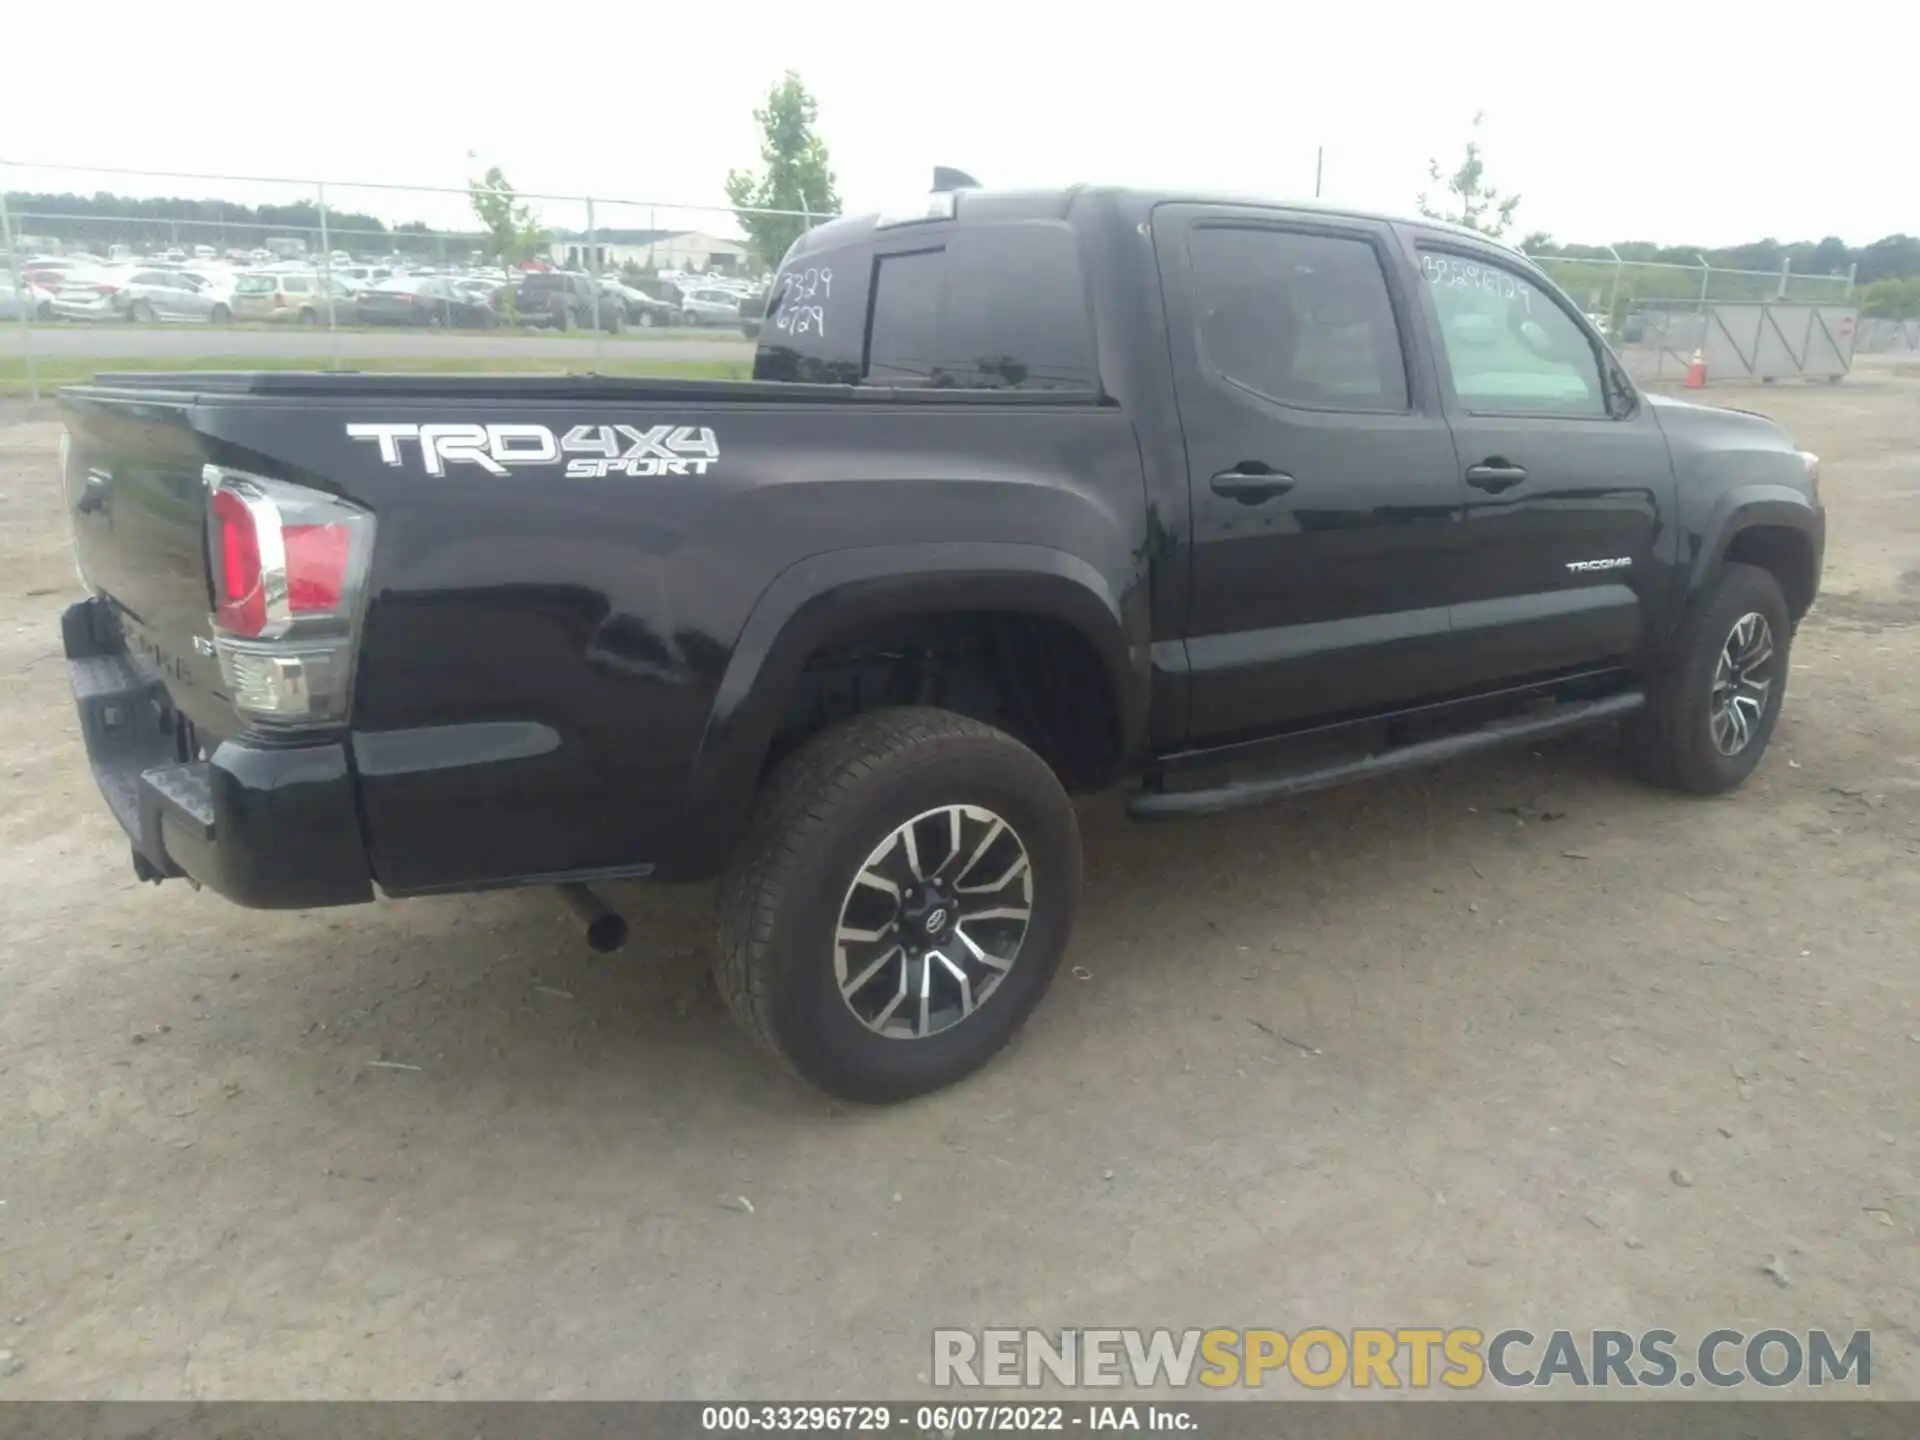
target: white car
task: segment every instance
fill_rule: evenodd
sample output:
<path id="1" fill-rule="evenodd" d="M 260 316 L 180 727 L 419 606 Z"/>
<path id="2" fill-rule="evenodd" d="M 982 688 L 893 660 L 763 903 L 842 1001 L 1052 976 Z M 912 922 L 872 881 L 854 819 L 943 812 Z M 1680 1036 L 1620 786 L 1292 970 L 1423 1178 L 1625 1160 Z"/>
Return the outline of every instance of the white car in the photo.
<path id="1" fill-rule="evenodd" d="M 177 271 L 137 264 L 103 268 L 66 282 L 52 300 L 52 310 L 57 317 L 81 320 L 115 320 L 149 323 L 161 321 L 195 321 L 225 324 L 233 318 L 233 303 L 208 293 Z"/>
<path id="2" fill-rule="evenodd" d="M 179 271 L 181 276 L 194 284 L 217 302 L 226 305 L 231 316 L 235 274 L 231 270 L 209 267 Z"/>
<path id="3" fill-rule="evenodd" d="M 12 272 L 0 271 L 0 321 L 19 321 L 24 310 L 28 319 L 47 320 L 53 317 L 53 293 L 29 280 L 17 278 Z"/>

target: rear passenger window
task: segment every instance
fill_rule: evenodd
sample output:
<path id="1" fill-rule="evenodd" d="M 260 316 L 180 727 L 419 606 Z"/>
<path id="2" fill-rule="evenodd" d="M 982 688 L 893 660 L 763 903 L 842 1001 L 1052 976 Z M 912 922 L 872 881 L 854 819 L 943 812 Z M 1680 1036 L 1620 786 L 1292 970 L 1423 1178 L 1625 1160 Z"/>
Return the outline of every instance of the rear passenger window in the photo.
<path id="1" fill-rule="evenodd" d="M 947 260 L 944 249 L 883 256 L 877 264 L 865 377 L 870 383 L 911 385 L 931 383 L 939 368 L 935 358 L 941 291 L 941 274 Z"/>
<path id="2" fill-rule="evenodd" d="M 759 332 L 753 377 L 760 380 L 908 387 L 1098 391 L 1092 320 L 1073 232 L 1060 220 L 999 219 L 860 229 L 839 221 L 847 243 L 817 245 L 789 257 L 762 301 L 746 307 L 746 318 Z"/>
<path id="3" fill-rule="evenodd" d="M 1384 275 L 1372 244 L 1362 240 L 1266 228 L 1201 227 L 1188 240 L 1198 303 L 1199 345 L 1206 364 L 1223 378 L 1274 401 L 1311 408 L 1389 413 L 1406 411 L 1409 403 L 1405 361 Z"/>
<path id="4" fill-rule="evenodd" d="M 877 258 L 863 378 L 871 384 L 991 389 L 1092 389 L 1098 387 L 1085 293 L 1072 234 L 1062 225 L 1042 222 L 954 227 L 944 247 L 881 255 Z"/>

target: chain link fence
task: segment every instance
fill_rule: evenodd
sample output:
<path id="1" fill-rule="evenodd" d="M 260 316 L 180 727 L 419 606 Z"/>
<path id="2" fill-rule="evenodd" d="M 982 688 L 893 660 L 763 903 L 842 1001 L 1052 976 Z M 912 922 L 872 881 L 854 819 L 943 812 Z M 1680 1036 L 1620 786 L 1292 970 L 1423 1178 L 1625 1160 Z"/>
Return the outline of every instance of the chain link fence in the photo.
<path id="1" fill-rule="evenodd" d="M 1529 257 L 1582 308 L 1609 339 L 1633 375 L 1642 380 L 1684 379 L 1696 354 L 1706 355 L 1709 376 L 1772 379 L 1794 374 L 1831 378 L 1850 369 L 1856 314 L 1852 276 L 1795 274 L 1786 262 L 1779 271 L 1749 271 L 1714 267 L 1703 258 L 1698 265 L 1550 256 Z"/>
<path id="2" fill-rule="evenodd" d="M 829 216 L 650 200 L 533 193 L 477 198 L 470 188 L 47 167 L 0 161 L 0 390 L 30 393 L 104 368 L 288 368 L 503 369 L 723 375 L 744 373 L 769 273 L 794 236 Z M 1600 259 L 1540 256 L 1535 261 L 1593 317 L 1640 379 L 1679 378 L 1696 352 L 1718 345 L 1735 374 L 1846 373 L 1856 324 L 1851 277 Z M 98 185 L 93 195 L 57 191 L 79 172 Z M 1909 337 L 1874 331 L 1873 340 L 1896 349 Z"/>
<path id="3" fill-rule="evenodd" d="M 475 369 L 724 375 L 745 373 L 770 271 L 793 238 L 830 215 L 650 200 L 307 180 L 45 167 L 0 161 L 0 391 L 30 394 L 97 370 L 187 368 Z M 62 190 L 77 172 L 98 183 L 91 195 Z"/>

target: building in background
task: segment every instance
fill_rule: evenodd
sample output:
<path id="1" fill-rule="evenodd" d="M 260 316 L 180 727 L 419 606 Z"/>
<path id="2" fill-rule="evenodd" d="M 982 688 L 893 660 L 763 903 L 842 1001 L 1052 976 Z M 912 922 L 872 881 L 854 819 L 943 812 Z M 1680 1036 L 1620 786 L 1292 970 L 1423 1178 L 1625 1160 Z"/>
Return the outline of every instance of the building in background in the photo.
<path id="1" fill-rule="evenodd" d="M 565 269 L 590 270 L 596 262 L 601 270 L 617 270 L 631 263 L 650 271 L 692 271 L 724 275 L 744 274 L 749 268 L 749 250 L 743 242 L 694 231 L 598 229 L 590 246 L 583 232 L 564 233 L 550 243 L 549 254 L 554 264 Z"/>

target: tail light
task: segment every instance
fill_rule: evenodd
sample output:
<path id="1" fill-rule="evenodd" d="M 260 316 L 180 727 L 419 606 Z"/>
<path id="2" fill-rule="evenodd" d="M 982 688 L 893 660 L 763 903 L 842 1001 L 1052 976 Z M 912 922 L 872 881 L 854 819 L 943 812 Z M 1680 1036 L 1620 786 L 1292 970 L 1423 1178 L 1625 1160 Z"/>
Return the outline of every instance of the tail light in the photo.
<path id="1" fill-rule="evenodd" d="M 214 645 L 231 698 L 239 711 L 262 724 L 293 727 L 337 725 L 348 719 L 353 664 L 376 522 L 370 513 L 333 495 L 208 464 L 202 473 L 208 489 L 208 567 L 213 606 L 211 623 Z"/>

